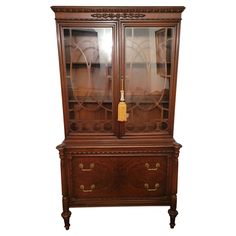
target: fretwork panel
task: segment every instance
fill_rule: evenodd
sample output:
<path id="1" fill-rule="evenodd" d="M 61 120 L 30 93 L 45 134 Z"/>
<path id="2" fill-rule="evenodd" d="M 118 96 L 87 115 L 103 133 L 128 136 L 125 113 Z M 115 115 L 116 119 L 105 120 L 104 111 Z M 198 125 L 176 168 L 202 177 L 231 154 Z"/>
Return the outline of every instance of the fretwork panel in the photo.
<path id="1" fill-rule="evenodd" d="M 67 83 L 69 106 L 69 126 L 70 132 L 89 133 L 111 133 L 113 129 L 112 124 L 112 28 L 64 28 L 64 45 L 66 68 Z"/>
<path id="2" fill-rule="evenodd" d="M 125 27 L 125 89 L 126 101 L 128 105 L 128 117 L 126 125 L 126 133 L 153 132 L 159 132 L 168 128 L 169 98 L 169 92 L 171 80 L 171 69 L 172 57 L 171 53 L 172 49 L 174 29 L 173 28 L 147 27 Z"/>

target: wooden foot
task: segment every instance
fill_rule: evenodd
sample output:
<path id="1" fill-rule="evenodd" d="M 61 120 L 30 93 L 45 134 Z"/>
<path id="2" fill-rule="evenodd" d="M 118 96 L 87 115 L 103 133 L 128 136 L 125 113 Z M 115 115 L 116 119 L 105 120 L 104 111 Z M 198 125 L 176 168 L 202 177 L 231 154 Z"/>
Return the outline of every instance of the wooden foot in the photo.
<path id="1" fill-rule="evenodd" d="M 68 230 L 70 226 L 69 220 L 71 215 L 71 213 L 69 209 L 69 199 L 68 197 L 64 197 L 62 198 L 63 206 L 63 211 L 61 215 L 63 217 L 65 225 L 65 229 Z"/>
<path id="2" fill-rule="evenodd" d="M 175 224 L 175 219 L 178 214 L 178 211 L 176 210 L 174 210 L 170 208 L 168 211 L 170 218 L 170 228 L 174 228 Z"/>
<path id="3" fill-rule="evenodd" d="M 64 210 L 61 215 L 63 217 L 65 225 L 65 229 L 68 230 L 70 226 L 69 220 L 71 215 L 71 213 L 69 210 L 67 211 L 64 212 Z"/>
<path id="4" fill-rule="evenodd" d="M 176 194 L 175 194 L 171 196 L 171 200 L 170 209 L 168 211 L 170 218 L 170 228 L 174 228 L 175 224 L 175 219 L 178 214 L 178 211 L 176 210 L 177 202 L 177 198 Z"/>

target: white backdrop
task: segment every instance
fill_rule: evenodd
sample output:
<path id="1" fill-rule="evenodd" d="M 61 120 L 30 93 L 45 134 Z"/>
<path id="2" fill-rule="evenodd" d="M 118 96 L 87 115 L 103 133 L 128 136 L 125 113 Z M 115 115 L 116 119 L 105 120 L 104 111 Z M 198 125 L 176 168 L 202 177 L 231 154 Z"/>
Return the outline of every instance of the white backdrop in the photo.
<path id="1" fill-rule="evenodd" d="M 0 188 L 0 235 L 40 235 L 100 235 L 104 236 L 139 235 L 192 235 L 236 235 L 234 223 L 236 210 L 235 203 L 236 191 L 234 190 L 236 175 L 235 149 L 236 119 L 235 108 L 236 92 L 235 73 L 236 37 L 234 0 L 219 1 L 193 1 L 143 0 L 111 2 L 107 0 L 95 1 L 82 0 L 78 1 L 37 1 L 27 0 L 15 1 L 9 0 L 1 2 L 0 27 L 0 106 L 1 110 L 0 121 Z M 61 194 L 59 160 L 55 146 L 63 140 L 63 124 L 54 15 L 50 8 L 51 5 L 112 5 L 186 5 L 182 23 L 175 126 L 175 139 L 183 145 L 180 155 L 178 206 L 179 214 L 176 219 L 177 224 L 174 230 L 169 229 L 169 218 L 166 207 L 133 207 L 72 209 L 71 228 L 68 232 L 63 229 L 63 221 L 60 215 L 62 209 L 61 202 Z"/>

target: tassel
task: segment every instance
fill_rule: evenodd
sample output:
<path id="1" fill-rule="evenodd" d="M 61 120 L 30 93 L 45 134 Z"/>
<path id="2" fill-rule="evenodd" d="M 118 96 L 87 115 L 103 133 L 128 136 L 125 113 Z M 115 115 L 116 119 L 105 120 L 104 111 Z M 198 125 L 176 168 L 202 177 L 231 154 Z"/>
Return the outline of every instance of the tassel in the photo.
<path id="1" fill-rule="evenodd" d="M 123 79 L 121 79 L 121 88 L 120 92 L 121 94 L 120 101 L 118 105 L 118 121 L 122 122 L 127 121 L 127 106 L 125 102 L 124 93 Z"/>
<path id="2" fill-rule="evenodd" d="M 124 101 L 120 101 L 118 105 L 118 121 L 122 122 L 127 121 L 127 117 L 126 113 L 127 109 L 126 103 Z"/>

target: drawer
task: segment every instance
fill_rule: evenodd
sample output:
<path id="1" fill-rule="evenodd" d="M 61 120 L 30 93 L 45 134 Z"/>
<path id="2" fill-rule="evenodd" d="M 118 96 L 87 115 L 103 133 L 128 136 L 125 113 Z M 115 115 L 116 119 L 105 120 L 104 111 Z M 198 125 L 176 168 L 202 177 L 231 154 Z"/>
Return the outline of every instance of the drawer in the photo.
<path id="1" fill-rule="evenodd" d="M 135 158 L 126 163 L 127 167 L 127 185 L 131 192 L 134 192 L 140 196 L 158 196 L 165 195 L 166 191 L 167 179 L 167 173 L 168 171 L 167 166 L 168 158 L 164 157 L 142 157 L 140 158 Z"/>
<path id="2" fill-rule="evenodd" d="M 112 189 L 112 185 L 114 181 L 115 166 L 117 166 L 112 162 L 111 162 L 110 158 L 77 158 L 73 157 L 72 160 L 72 171 L 71 175 L 72 189 L 72 196 L 77 197 L 87 197 L 102 196 L 111 189 Z"/>
<path id="3" fill-rule="evenodd" d="M 71 180 L 71 196 L 85 198 L 89 197 L 93 198 L 100 197 L 135 197 L 160 196 L 166 194 L 167 176 L 167 166 L 168 158 L 164 157 L 72 157 Z"/>

